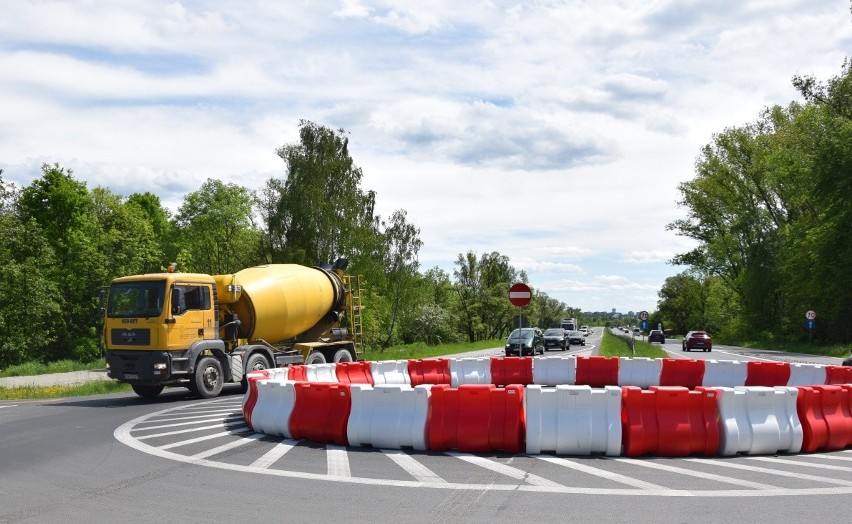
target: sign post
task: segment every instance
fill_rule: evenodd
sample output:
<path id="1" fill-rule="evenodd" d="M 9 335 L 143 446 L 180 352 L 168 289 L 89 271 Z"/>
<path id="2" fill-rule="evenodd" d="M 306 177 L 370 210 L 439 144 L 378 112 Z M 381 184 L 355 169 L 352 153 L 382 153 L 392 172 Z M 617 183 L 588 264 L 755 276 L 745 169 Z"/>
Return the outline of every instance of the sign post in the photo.
<path id="1" fill-rule="evenodd" d="M 816 312 L 812 310 L 808 310 L 805 314 L 806 322 L 806 327 L 809 332 L 809 346 L 811 343 L 812 332 L 815 328 L 816 322 Z"/>
<path id="2" fill-rule="evenodd" d="M 527 305 L 530 301 L 532 296 L 531 289 L 525 283 L 514 283 L 509 290 L 509 300 L 511 304 L 518 307 L 519 315 L 519 321 L 518 325 L 519 333 L 519 341 L 522 341 L 521 335 L 522 323 L 522 307 Z M 523 356 L 522 342 L 520 342 L 519 347 L 518 356 L 521 357 Z M 533 347 L 533 355 L 535 354 L 535 350 Z"/>
<path id="3" fill-rule="evenodd" d="M 647 311 L 641 311 L 638 315 L 640 322 L 640 328 L 643 332 L 648 331 L 649 325 L 649 320 L 648 322 L 649 314 Z M 642 335 L 644 341 L 644 332 Z"/>

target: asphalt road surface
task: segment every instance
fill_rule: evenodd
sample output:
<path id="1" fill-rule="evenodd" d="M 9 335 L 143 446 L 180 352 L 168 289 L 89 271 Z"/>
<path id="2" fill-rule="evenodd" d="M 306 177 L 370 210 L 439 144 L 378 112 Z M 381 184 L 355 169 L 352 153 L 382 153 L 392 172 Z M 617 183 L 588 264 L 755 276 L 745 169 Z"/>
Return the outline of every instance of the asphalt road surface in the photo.
<path id="1" fill-rule="evenodd" d="M 510 521 L 649 522 L 833 522 L 845 520 L 852 494 L 852 452 L 725 458 L 622 458 L 421 452 L 333 446 L 287 440 L 253 433 L 243 424 L 239 388 L 229 388 L 221 398 L 203 401 L 183 390 L 168 390 L 156 401 L 145 401 L 131 394 L 37 401 L 0 402 L 0 522 L 221 522 L 225 521 L 320 522 L 506 522 Z M 723 346 L 710 353 L 682 354 L 679 344 L 666 344 L 666 349 L 681 356 L 721 358 Z M 768 358 L 741 354 L 738 358 Z"/>

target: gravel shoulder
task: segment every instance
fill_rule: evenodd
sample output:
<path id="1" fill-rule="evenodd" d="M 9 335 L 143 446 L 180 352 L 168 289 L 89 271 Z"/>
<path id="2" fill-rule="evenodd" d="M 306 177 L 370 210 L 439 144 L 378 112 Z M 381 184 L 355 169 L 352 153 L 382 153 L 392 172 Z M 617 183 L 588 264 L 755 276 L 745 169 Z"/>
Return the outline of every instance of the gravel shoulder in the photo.
<path id="1" fill-rule="evenodd" d="M 42 387 L 79 384 L 94 381 L 105 380 L 109 380 L 106 370 L 91 370 L 89 371 L 79 371 L 30 376 L 0 377 L 0 387 L 8 388 L 21 387 Z"/>

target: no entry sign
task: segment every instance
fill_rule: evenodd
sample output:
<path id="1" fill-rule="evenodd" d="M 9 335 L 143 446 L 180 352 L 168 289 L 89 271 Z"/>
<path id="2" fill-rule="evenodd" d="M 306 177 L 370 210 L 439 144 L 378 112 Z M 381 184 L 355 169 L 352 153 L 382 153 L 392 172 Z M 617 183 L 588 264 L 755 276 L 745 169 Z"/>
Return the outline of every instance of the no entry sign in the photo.
<path id="1" fill-rule="evenodd" d="M 532 294 L 530 289 L 525 283 L 515 283 L 510 287 L 509 294 L 509 301 L 515 306 L 521 307 L 526 305 L 530 302 Z"/>

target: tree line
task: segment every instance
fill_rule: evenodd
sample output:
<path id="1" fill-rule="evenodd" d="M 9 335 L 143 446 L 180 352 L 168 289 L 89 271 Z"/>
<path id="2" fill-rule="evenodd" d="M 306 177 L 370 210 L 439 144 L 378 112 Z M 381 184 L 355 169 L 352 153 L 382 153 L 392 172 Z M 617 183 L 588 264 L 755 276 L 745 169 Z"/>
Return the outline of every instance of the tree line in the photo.
<path id="1" fill-rule="evenodd" d="M 528 278 L 499 253 L 459 253 L 452 275 L 437 267 L 422 271 L 417 257 L 422 246 L 418 230 L 402 208 L 383 218 L 375 214 L 376 193 L 362 188 L 363 173 L 349 154 L 347 133 L 303 120 L 299 125 L 299 142 L 282 146 L 276 152 L 284 164 L 284 176 L 269 179 L 259 191 L 208 178 L 197 191 L 187 194 L 174 214 L 150 191 L 120 196 L 103 187 L 88 188 L 71 170 L 57 164 L 42 166 L 42 176 L 23 188 L 4 181 L 0 170 L 0 258 L 7 286 L 0 296 L 0 368 L 28 361 L 93 360 L 101 357 L 99 291 L 115 277 L 163 271 L 174 261 L 180 271 L 227 275 L 249 266 L 271 263 L 323 264 L 344 256 L 350 260 L 350 272 L 362 275 L 364 347 L 377 352 L 392 345 L 422 341 L 430 344 L 504 338 L 519 320 L 506 296 L 510 283 Z M 561 317 L 579 312 L 536 290 L 532 304 L 524 309 L 523 325 L 557 326 Z"/>
<path id="2" fill-rule="evenodd" d="M 846 58 L 840 74 L 823 82 L 809 76 L 795 76 L 792 82 L 805 101 L 764 109 L 753 123 L 724 130 L 703 147 L 697 159 L 695 178 L 679 185 L 680 203 L 687 211 L 687 217 L 670 223 L 667 228 L 698 243 L 694 250 L 674 256 L 673 263 L 688 266 L 688 270 L 666 280 L 659 293 L 659 307 L 653 319 L 682 334 L 690 329 L 705 329 L 726 340 L 809 340 L 809 335 L 822 342 L 844 344 L 852 341 L 852 180 L 852 63 Z M 817 311 L 816 327 L 811 334 L 806 328 L 805 311 Z"/>

